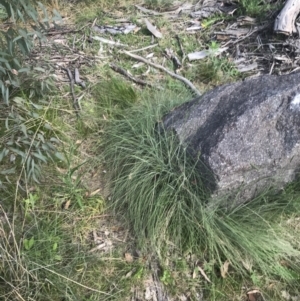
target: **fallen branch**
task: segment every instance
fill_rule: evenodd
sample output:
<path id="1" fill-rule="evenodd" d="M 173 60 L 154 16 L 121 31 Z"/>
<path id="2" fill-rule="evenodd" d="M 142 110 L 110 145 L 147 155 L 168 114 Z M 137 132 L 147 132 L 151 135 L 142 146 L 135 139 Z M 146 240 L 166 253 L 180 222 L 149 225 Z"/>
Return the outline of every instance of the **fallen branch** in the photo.
<path id="1" fill-rule="evenodd" d="M 142 80 L 138 79 L 134 77 L 128 72 L 124 69 L 112 63 L 110 64 L 110 68 L 116 72 L 117 72 L 123 75 L 128 78 L 135 83 L 140 85 L 145 86 L 153 87 L 153 85 Z"/>
<path id="2" fill-rule="evenodd" d="M 73 101 L 73 106 L 76 113 L 77 117 L 79 116 L 80 108 L 80 106 L 77 98 L 76 97 L 74 89 L 74 85 L 75 81 L 71 71 L 67 68 L 64 68 L 60 66 L 60 68 L 66 72 L 68 76 L 70 82 L 70 86 L 71 94 Z"/>
<path id="3" fill-rule="evenodd" d="M 275 20 L 274 27 L 274 31 L 280 33 L 287 34 L 285 35 L 290 35 L 297 32 L 295 25 L 295 21 L 300 11 L 300 1 L 298 0 L 287 0 L 284 7 L 276 18 Z"/>
<path id="4" fill-rule="evenodd" d="M 97 36 L 92 36 L 91 38 L 93 39 L 101 42 L 107 44 L 119 47 L 127 47 L 129 46 L 118 42 L 117 42 L 110 40 Z"/>
<path id="5" fill-rule="evenodd" d="M 75 83 L 85 89 L 86 87 L 85 82 L 80 79 L 79 71 L 78 68 L 75 68 L 74 73 L 74 77 Z"/>
<path id="6" fill-rule="evenodd" d="M 172 77 L 181 81 L 194 92 L 197 96 L 201 96 L 201 92 L 187 79 L 184 77 L 174 73 L 174 72 L 169 71 L 169 70 L 162 66 L 151 62 L 144 58 L 135 54 L 126 51 L 121 52 L 137 60 L 145 63 L 155 68 L 163 71 L 170 75 Z"/>
<path id="7" fill-rule="evenodd" d="M 253 34 L 264 30 L 268 28 L 268 26 L 269 28 L 271 23 L 267 23 L 267 24 L 260 26 L 257 27 L 249 31 L 246 35 L 242 37 L 237 39 L 237 40 L 230 39 L 228 42 L 221 46 L 225 47 L 229 45 L 234 45 L 239 43 L 244 40 L 248 38 Z"/>
<path id="8" fill-rule="evenodd" d="M 131 50 L 130 51 L 131 53 L 136 52 L 143 51 L 148 49 L 153 48 L 159 45 L 157 44 L 152 44 L 154 45 L 150 45 L 142 48 Z"/>
<path id="9" fill-rule="evenodd" d="M 177 41 L 180 48 L 182 59 L 182 64 L 183 64 L 186 57 L 186 55 L 184 50 L 179 36 L 177 34 L 175 37 Z"/>

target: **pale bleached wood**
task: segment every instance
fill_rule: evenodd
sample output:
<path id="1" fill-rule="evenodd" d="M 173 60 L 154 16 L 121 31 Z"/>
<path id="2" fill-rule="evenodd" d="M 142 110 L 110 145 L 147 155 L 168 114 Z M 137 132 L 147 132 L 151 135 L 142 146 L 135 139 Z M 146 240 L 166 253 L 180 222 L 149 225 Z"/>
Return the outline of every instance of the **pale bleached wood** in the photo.
<path id="1" fill-rule="evenodd" d="M 175 73 L 160 65 L 153 63 L 142 57 L 132 53 L 126 51 L 121 52 L 135 59 L 155 68 L 163 71 L 170 75 L 172 77 L 181 81 L 194 92 L 195 95 L 200 96 L 202 95 L 200 91 L 186 78 L 178 74 L 175 74 Z"/>
<path id="2" fill-rule="evenodd" d="M 274 31 L 280 33 L 282 33 L 287 35 L 291 35 L 292 33 L 296 33 L 295 21 L 297 17 L 300 12 L 300 0 L 287 0 L 284 7 L 276 18 L 274 26 Z"/>

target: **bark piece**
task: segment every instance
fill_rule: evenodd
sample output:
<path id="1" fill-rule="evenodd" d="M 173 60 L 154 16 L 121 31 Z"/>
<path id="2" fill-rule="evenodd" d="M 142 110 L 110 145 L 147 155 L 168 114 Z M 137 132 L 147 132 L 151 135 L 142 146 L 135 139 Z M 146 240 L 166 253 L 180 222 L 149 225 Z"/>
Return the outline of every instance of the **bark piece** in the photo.
<path id="1" fill-rule="evenodd" d="M 161 32 L 160 32 L 146 19 L 144 19 L 146 25 L 148 30 L 157 38 L 162 38 L 162 36 Z"/>
<path id="2" fill-rule="evenodd" d="M 213 49 L 203 50 L 199 52 L 190 53 L 187 55 L 189 60 L 191 61 L 196 60 L 203 59 L 208 56 L 212 56 L 212 57 L 220 55 L 222 53 L 228 49 L 228 47 L 224 47 L 217 49 Z"/>
<path id="3" fill-rule="evenodd" d="M 284 7 L 276 18 L 275 20 L 274 27 L 274 31 L 280 33 L 287 34 L 285 35 L 290 35 L 297 32 L 295 25 L 295 21 L 300 11 L 300 1 L 298 0 L 287 0 L 285 5 Z"/>

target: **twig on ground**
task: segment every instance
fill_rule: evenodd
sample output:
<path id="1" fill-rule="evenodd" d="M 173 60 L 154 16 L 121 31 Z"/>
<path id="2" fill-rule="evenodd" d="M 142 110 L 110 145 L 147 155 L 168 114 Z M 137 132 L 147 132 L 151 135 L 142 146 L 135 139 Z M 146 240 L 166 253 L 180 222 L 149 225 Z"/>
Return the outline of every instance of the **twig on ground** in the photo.
<path id="1" fill-rule="evenodd" d="M 142 80 L 138 79 L 134 77 L 128 72 L 124 69 L 112 63 L 110 64 L 110 68 L 116 72 L 117 72 L 123 75 L 131 80 L 135 83 L 140 85 L 145 86 L 153 87 L 153 85 Z"/>
<path id="2" fill-rule="evenodd" d="M 223 45 L 221 46 L 225 47 L 231 44 L 234 45 L 248 38 L 253 34 L 257 32 L 261 31 L 268 28 L 269 26 L 270 28 L 271 23 L 267 23 L 267 24 L 260 26 L 250 31 L 249 32 L 249 33 L 242 37 L 236 40 L 232 40 L 232 39 Z"/>
<path id="3" fill-rule="evenodd" d="M 61 66 L 59 67 L 63 69 L 62 70 L 66 71 L 70 82 L 70 88 L 73 101 L 73 106 L 77 116 L 79 116 L 80 107 L 77 99 L 75 94 L 74 87 L 74 82 L 75 84 L 74 78 L 70 69 L 61 67 Z"/>
<path id="4" fill-rule="evenodd" d="M 145 47 L 138 49 L 128 51 L 132 53 L 134 52 L 137 52 L 145 50 L 156 47 L 157 46 L 159 45 L 157 43 L 146 47 Z"/>
<path id="5" fill-rule="evenodd" d="M 181 68 L 182 66 L 182 64 L 171 48 L 166 48 L 165 51 L 165 55 L 171 60 L 172 60 L 174 66 L 174 70 L 177 75 L 177 70 Z"/>
<path id="6" fill-rule="evenodd" d="M 162 66 L 151 62 L 144 58 L 135 54 L 126 51 L 121 52 L 137 60 L 145 63 L 155 68 L 163 71 L 170 75 L 172 77 L 181 81 L 193 91 L 196 95 L 200 96 L 202 95 L 200 91 L 187 79 L 184 77 L 174 73 Z"/>
<path id="7" fill-rule="evenodd" d="M 146 14 L 153 15 L 162 15 L 165 13 L 161 13 L 148 9 L 147 9 L 139 5 L 135 5 L 136 8 Z"/>
<path id="8" fill-rule="evenodd" d="M 34 262 L 31 262 L 40 268 L 41 269 L 43 269 L 64 279 L 75 284 L 88 290 L 91 291 L 101 294 L 109 296 L 111 296 L 112 295 L 103 291 L 98 290 L 80 283 L 72 279 L 54 271 L 54 270 L 48 268 L 48 266 L 44 266 Z"/>
<path id="9" fill-rule="evenodd" d="M 198 269 L 203 277 L 204 277 L 207 282 L 211 283 L 210 279 L 208 277 L 202 268 L 198 265 L 198 267 L 197 265 Z"/>
<path id="10" fill-rule="evenodd" d="M 177 34 L 175 37 L 177 41 L 180 48 L 181 53 L 182 57 L 182 64 L 183 64 L 186 57 L 185 51 L 184 50 L 179 36 Z"/>
<path id="11" fill-rule="evenodd" d="M 73 33 L 81 32 L 84 28 L 88 26 L 89 25 L 85 25 L 80 28 L 76 30 L 77 29 L 71 29 L 63 30 L 59 31 L 61 30 L 56 30 L 56 31 L 51 29 L 46 32 L 45 35 L 55 35 L 60 34 L 60 35 L 64 34 Z"/>
<path id="12" fill-rule="evenodd" d="M 75 78 L 75 83 L 83 88 L 86 88 L 85 82 L 80 79 L 79 71 L 78 68 L 75 68 L 74 74 L 75 76 L 74 80 Z"/>
<path id="13" fill-rule="evenodd" d="M 107 44 L 119 47 L 128 47 L 128 45 L 117 42 L 110 40 L 97 36 L 92 36 L 91 38 L 93 39 L 101 42 Z"/>

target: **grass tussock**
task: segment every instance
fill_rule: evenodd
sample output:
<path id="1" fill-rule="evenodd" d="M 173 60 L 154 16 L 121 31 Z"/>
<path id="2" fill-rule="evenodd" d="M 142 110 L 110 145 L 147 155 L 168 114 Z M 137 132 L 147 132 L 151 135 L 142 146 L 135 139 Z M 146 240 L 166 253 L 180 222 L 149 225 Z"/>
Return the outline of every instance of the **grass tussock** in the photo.
<path id="1" fill-rule="evenodd" d="M 120 214 L 125 216 L 133 230 L 141 246 L 150 245 L 163 256 L 162 250 L 175 246 L 180 251 L 190 251 L 199 254 L 207 262 L 219 268 L 227 260 L 238 275 L 250 275 L 257 271 L 269 277 L 278 278 L 293 282 L 298 278 L 300 252 L 295 244 L 296 238 L 286 236 L 290 229 L 281 223 L 281 217 L 299 211 L 300 194 L 295 190 L 296 186 L 288 188 L 280 195 L 276 195 L 269 191 L 249 203 L 227 210 L 217 202 L 214 206 L 210 202 L 208 193 L 196 168 L 197 159 L 189 157 L 184 146 L 179 143 L 174 135 L 158 129 L 158 125 L 164 114 L 187 99 L 187 95 L 176 95 L 164 91 L 151 96 L 147 95 L 138 102 L 125 110 L 123 116 L 107 121 L 102 141 L 104 161 L 110 174 L 109 180 L 113 207 Z"/>

